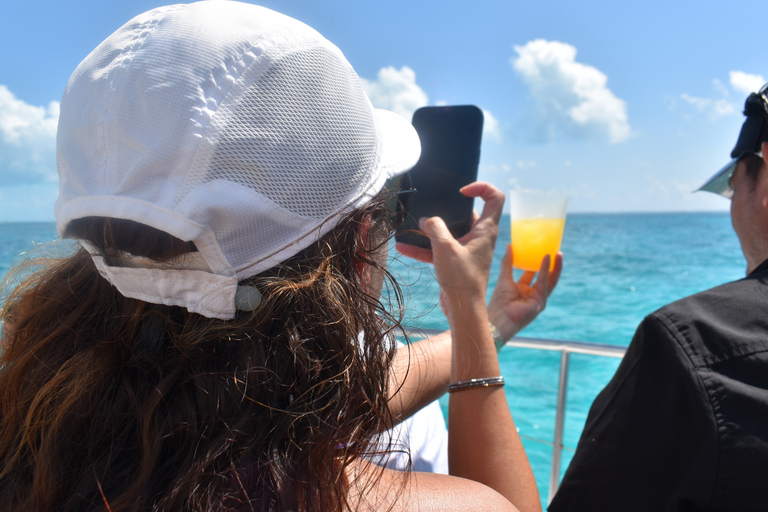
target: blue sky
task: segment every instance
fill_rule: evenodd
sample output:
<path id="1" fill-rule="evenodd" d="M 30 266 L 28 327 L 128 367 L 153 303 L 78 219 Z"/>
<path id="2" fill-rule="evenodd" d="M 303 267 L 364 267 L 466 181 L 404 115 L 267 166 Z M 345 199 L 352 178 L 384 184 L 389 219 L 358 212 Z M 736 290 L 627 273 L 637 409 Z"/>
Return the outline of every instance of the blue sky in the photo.
<path id="1" fill-rule="evenodd" d="M 340 47 L 363 80 L 374 104 L 408 116 L 420 105 L 475 103 L 487 112 L 480 177 L 502 188 L 561 189 L 571 193 L 570 211 L 639 211 L 726 210 L 729 201 L 707 193 L 690 193 L 727 160 L 743 119 L 741 111 L 746 94 L 768 78 L 768 56 L 761 18 L 764 6 L 756 1 L 708 2 L 546 1 L 529 2 L 421 0 L 376 2 L 353 0 L 269 0 L 260 3 L 311 25 Z M 46 1 L 7 2 L 3 7 L 4 29 L 0 33 L 0 221 L 52 220 L 57 188 L 55 164 L 55 136 L 58 103 L 71 71 L 97 44 L 130 18 L 165 2 L 145 0 L 98 1 L 94 0 Z"/>

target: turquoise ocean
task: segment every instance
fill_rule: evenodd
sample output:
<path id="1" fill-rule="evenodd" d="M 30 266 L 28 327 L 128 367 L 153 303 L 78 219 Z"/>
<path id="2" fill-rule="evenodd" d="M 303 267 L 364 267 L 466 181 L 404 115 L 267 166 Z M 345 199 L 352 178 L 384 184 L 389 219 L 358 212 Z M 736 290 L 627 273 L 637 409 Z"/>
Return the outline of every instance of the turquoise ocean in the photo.
<path id="1" fill-rule="evenodd" d="M 727 212 L 712 213 L 570 214 L 566 223 L 563 243 L 564 269 L 559 284 L 539 318 L 519 335 L 528 337 L 584 341 L 626 346 L 643 317 L 665 304 L 683 297 L 744 276 L 746 265 Z M 502 350 L 500 357 L 508 400 L 534 470 L 543 501 L 548 493 L 560 357 L 559 353 L 508 347 Z M 619 359 L 573 354 L 567 392 L 567 403 L 562 467 L 564 471 L 573 454 L 589 408 L 595 396 L 609 380 L 618 365 Z M 415 327 L 445 329 L 447 325 L 438 305 L 438 288 L 430 267 L 407 260 L 391 251 L 390 268 L 404 286 L 406 297 L 406 324 Z M 54 223 L 0 223 L 0 274 L 5 274 L 10 266 L 57 238 Z M 505 245 L 510 241 L 509 217 L 504 216 L 492 272 L 492 283 L 498 275 Z"/>

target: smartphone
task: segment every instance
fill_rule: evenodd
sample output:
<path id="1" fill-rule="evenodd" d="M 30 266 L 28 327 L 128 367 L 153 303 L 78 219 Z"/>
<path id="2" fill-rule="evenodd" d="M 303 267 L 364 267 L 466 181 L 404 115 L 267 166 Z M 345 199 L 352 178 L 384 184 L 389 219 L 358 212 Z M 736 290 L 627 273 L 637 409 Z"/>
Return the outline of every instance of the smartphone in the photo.
<path id="1" fill-rule="evenodd" d="M 439 216 L 444 221 L 454 237 L 458 238 L 469 232 L 472 222 L 473 200 L 460 193 L 460 188 L 477 180 L 483 122 L 483 114 L 480 108 L 471 105 L 424 107 L 414 111 L 412 123 L 421 140 L 421 157 L 410 173 L 411 186 L 416 192 L 410 195 L 406 218 L 396 232 L 396 241 L 426 248 L 431 248 L 429 239 L 420 232 L 417 221 L 422 217 Z"/>

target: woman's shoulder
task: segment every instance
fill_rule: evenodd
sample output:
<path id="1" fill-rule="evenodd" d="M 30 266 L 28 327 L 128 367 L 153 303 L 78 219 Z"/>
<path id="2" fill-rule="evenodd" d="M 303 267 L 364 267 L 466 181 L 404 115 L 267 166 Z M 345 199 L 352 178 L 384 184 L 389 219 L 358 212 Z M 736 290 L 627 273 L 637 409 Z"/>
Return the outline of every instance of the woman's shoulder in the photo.
<path id="1" fill-rule="evenodd" d="M 445 512 L 456 511 L 466 512 L 491 510 L 517 512 L 517 508 L 499 493 L 489 487 L 474 481 L 458 477 L 440 474 L 417 472 L 405 472 L 381 468 L 365 462 L 358 462 L 356 468 L 349 475 L 351 484 L 350 493 L 350 503 L 354 510 L 369 512 L 382 512 L 386 511 L 399 512 L 413 511 L 426 512 L 436 511 Z M 366 482 L 377 482 L 366 489 Z"/>

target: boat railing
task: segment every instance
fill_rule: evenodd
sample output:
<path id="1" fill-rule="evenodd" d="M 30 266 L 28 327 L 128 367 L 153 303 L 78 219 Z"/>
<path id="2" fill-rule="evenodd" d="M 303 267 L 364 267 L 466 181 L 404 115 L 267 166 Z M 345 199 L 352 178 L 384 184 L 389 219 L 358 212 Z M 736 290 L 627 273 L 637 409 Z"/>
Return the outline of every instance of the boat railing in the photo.
<path id="1" fill-rule="evenodd" d="M 626 350 L 625 347 L 582 341 L 571 341 L 523 337 L 516 337 L 506 342 L 505 346 L 510 347 L 561 352 L 558 384 L 554 435 L 548 498 L 548 502 L 551 501 L 559 485 L 559 481 L 562 455 L 566 405 L 567 398 L 566 394 L 568 382 L 570 359 L 570 354 L 574 353 L 605 357 L 622 358 Z M 405 328 L 408 337 L 419 338 L 428 337 L 444 331 L 432 329 Z M 546 440 L 531 438 L 531 440 L 550 444 Z"/>

